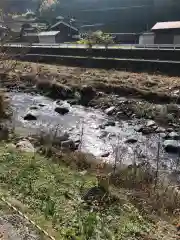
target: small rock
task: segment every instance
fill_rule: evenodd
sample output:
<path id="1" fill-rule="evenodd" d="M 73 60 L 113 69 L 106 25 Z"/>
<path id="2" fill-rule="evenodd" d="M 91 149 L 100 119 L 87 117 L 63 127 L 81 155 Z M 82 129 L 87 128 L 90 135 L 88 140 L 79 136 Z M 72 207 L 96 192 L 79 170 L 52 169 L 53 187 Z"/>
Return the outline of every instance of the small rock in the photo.
<path id="1" fill-rule="evenodd" d="M 16 145 L 16 148 L 19 150 L 24 152 L 35 153 L 35 149 L 33 145 L 32 146 L 31 142 L 26 139 L 22 139 L 24 140 L 20 140 Z"/>
<path id="2" fill-rule="evenodd" d="M 155 131 L 156 129 L 152 127 L 144 127 L 141 132 L 142 132 L 142 134 L 146 135 L 150 134 L 155 133 Z"/>
<path id="3" fill-rule="evenodd" d="M 62 141 L 61 143 L 61 147 L 64 149 L 75 150 L 76 148 L 76 146 L 73 140 L 68 140 L 66 141 Z"/>
<path id="4" fill-rule="evenodd" d="M 106 126 L 115 126 L 116 124 L 114 121 L 110 120 L 108 122 L 103 125 Z"/>
<path id="5" fill-rule="evenodd" d="M 65 141 L 69 140 L 69 134 L 66 132 L 65 131 L 62 135 L 57 138 L 59 142 Z"/>
<path id="6" fill-rule="evenodd" d="M 107 137 L 108 133 L 107 131 L 103 131 L 99 137 L 101 139 Z"/>
<path id="7" fill-rule="evenodd" d="M 165 131 L 169 132 L 173 132 L 173 128 L 167 128 L 167 130 Z"/>
<path id="8" fill-rule="evenodd" d="M 115 106 L 113 106 L 105 110 L 105 113 L 108 115 L 112 115 L 113 114 L 115 110 Z"/>
<path id="9" fill-rule="evenodd" d="M 135 138 L 130 138 L 126 140 L 125 143 L 128 143 L 133 144 L 137 142 L 138 140 Z"/>
<path id="10" fill-rule="evenodd" d="M 47 105 L 43 104 L 39 104 L 39 107 L 45 107 Z"/>
<path id="11" fill-rule="evenodd" d="M 162 127 L 158 127 L 156 130 L 156 133 L 165 133 L 166 130 L 163 128 Z"/>
<path id="12" fill-rule="evenodd" d="M 142 132 L 143 128 L 141 125 L 139 128 L 139 126 L 135 128 L 135 131 L 138 132 Z"/>
<path id="13" fill-rule="evenodd" d="M 38 107 L 36 106 L 32 106 L 28 109 L 33 110 L 38 110 Z"/>
<path id="14" fill-rule="evenodd" d="M 71 105 L 77 105 L 79 101 L 77 100 L 79 99 L 70 99 L 66 101 Z"/>
<path id="15" fill-rule="evenodd" d="M 103 158 L 107 157 L 111 154 L 108 152 L 104 153 L 100 156 Z"/>
<path id="16" fill-rule="evenodd" d="M 80 175 L 83 176 L 87 174 L 87 170 L 86 170 L 79 172 Z"/>
<path id="17" fill-rule="evenodd" d="M 107 136 L 108 139 L 113 138 L 111 137 L 116 137 L 116 133 L 109 133 Z"/>
<path id="18" fill-rule="evenodd" d="M 100 130 L 101 129 L 105 129 L 105 125 L 101 124 L 103 125 L 99 125 Z"/>
<path id="19" fill-rule="evenodd" d="M 105 195 L 107 193 L 103 187 L 96 186 L 94 187 L 93 187 L 86 192 L 82 198 L 83 200 L 87 201 L 102 200 L 102 199 Z"/>
<path id="20" fill-rule="evenodd" d="M 24 120 L 31 121 L 37 120 L 37 116 L 36 116 L 32 113 L 27 113 L 25 117 L 24 115 Z"/>
<path id="21" fill-rule="evenodd" d="M 160 137 L 165 138 L 166 138 L 167 134 L 166 136 L 166 133 L 162 132 L 161 134 L 160 132 Z"/>
<path id="22" fill-rule="evenodd" d="M 55 112 L 60 113 L 58 114 L 64 115 L 68 113 L 69 111 L 69 109 L 65 107 L 61 106 L 63 107 L 57 107 L 55 108 Z"/>
<path id="23" fill-rule="evenodd" d="M 172 132 L 168 134 L 168 137 L 175 140 L 180 140 L 180 134 L 179 136 L 176 132 Z"/>
<path id="24" fill-rule="evenodd" d="M 151 127 L 155 125 L 156 124 L 155 121 L 151 120 L 150 120 L 148 121 L 147 121 L 146 125 L 147 127 Z"/>
<path id="25" fill-rule="evenodd" d="M 178 141 L 174 140 L 165 140 L 163 144 L 164 149 L 168 152 L 171 153 L 178 153 L 180 150 L 180 143 Z"/>
<path id="26" fill-rule="evenodd" d="M 116 115 L 117 118 L 120 118 L 124 115 L 123 112 L 117 112 Z"/>
<path id="27" fill-rule="evenodd" d="M 16 149 L 16 145 L 12 143 L 10 143 L 6 145 L 6 148 L 11 151 L 11 150 L 15 150 Z"/>

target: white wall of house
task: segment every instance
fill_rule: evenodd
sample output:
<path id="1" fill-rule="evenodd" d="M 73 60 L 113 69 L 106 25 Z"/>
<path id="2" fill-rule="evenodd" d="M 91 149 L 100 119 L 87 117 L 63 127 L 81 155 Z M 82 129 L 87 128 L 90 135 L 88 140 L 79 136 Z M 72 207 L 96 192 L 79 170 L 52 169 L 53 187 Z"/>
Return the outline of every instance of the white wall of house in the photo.
<path id="1" fill-rule="evenodd" d="M 155 39 L 154 33 L 147 33 L 149 34 L 145 33 L 141 35 L 140 34 L 139 40 L 139 44 L 143 45 L 150 44 L 154 44 L 154 37 Z"/>
<path id="2" fill-rule="evenodd" d="M 56 43 L 56 40 L 54 35 L 48 35 L 50 36 L 45 35 L 47 36 L 39 36 L 39 43 Z"/>
<path id="3" fill-rule="evenodd" d="M 174 44 L 179 44 L 180 46 L 180 35 L 175 35 L 174 38 Z"/>

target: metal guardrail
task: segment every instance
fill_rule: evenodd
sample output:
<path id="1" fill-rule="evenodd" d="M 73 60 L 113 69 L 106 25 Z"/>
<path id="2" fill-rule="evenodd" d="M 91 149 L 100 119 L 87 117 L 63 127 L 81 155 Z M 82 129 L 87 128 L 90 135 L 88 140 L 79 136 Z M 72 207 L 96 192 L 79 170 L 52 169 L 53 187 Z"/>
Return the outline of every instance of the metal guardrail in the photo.
<path id="1" fill-rule="evenodd" d="M 172 45 L 174 44 L 160 44 L 162 45 L 155 44 L 145 44 L 147 45 L 139 44 L 111 44 L 107 45 L 107 46 L 102 44 L 98 44 L 90 46 L 86 44 L 81 44 L 67 43 L 57 44 L 39 43 L 31 43 L 33 44 L 27 43 L 8 43 L 1 46 L 10 47 L 23 47 L 42 48 L 46 48 L 44 47 L 53 48 L 77 48 L 90 49 L 88 48 L 97 49 L 139 49 L 158 49 L 164 50 L 162 49 L 169 50 L 180 50 L 180 44 Z"/>

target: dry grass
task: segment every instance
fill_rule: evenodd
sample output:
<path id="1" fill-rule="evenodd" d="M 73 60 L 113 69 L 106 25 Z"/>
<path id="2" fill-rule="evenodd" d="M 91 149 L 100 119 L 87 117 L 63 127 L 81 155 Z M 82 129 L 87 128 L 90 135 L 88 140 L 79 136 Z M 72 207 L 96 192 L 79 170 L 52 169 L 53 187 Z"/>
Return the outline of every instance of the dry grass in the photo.
<path id="1" fill-rule="evenodd" d="M 159 100 L 167 102 L 171 99 L 178 99 L 179 92 L 173 92 L 180 89 L 180 77 L 174 77 L 157 74 L 138 73 L 118 71 L 116 70 L 90 69 L 75 67 L 58 66 L 54 65 L 19 62 L 17 64 L 16 71 L 20 73 L 25 72 L 32 72 L 38 75 L 42 79 L 54 80 L 59 83 L 66 85 L 77 87 L 87 84 L 92 86 L 101 91 L 104 91 L 108 93 L 113 92 L 119 94 L 127 94 L 131 95 L 144 97 L 146 99 L 156 101 L 154 100 Z"/>
<path id="2" fill-rule="evenodd" d="M 5 119 L 11 116 L 9 115 L 11 114 L 10 111 L 9 100 L 6 94 L 4 89 L 0 89 L 0 120 Z"/>

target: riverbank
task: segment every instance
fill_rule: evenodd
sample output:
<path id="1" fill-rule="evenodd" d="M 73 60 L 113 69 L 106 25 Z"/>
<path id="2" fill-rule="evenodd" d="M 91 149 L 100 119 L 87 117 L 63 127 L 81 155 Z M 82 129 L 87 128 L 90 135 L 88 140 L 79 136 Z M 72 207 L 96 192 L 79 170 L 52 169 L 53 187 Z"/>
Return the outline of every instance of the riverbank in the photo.
<path id="1" fill-rule="evenodd" d="M 5 140 L 9 142 L 2 143 L 0 147 L 0 165 L 1 193 L 5 198 L 28 216 L 57 239 L 65 239 L 72 238 L 77 239 L 90 238 L 113 239 L 122 240 L 126 239 L 135 240 L 145 240 L 176 239 L 177 232 L 175 226 L 178 222 L 179 197 L 177 189 L 174 187 L 169 191 L 169 185 L 166 186 L 156 185 L 156 173 L 149 174 L 149 163 L 147 167 L 142 164 L 135 166 L 131 165 L 122 169 L 114 166 L 95 161 L 87 162 L 87 154 L 83 154 L 79 151 L 67 153 L 53 146 L 51 142 L 46 145 L 38 146 L 32 137 L 25 139 L 21 137 L 12 137 L 13 132 L 10 137 Z M 32 83 L 32 78 L 29 84 L 29 88 L 26 80 L 24 90 L 33 93 L 40 90 L 33 89 L 37 82 Z M 17 81 L 12 89 L 13 90 L 19 89 L 23 91 L 21 79 L 18 86 Z M 31 153 L 22 153 L 26 150 L 31 151 Z"/>
<path id="2" fill-rule="evenodd" d="M 167 126 L 179 129 L 180 121 L 180 111 L 177 104 L 179 103 L 180 85 L 179 77 L 173 77 L 157 74 L 152 75 L 145 73 L 135 73 L 112 70 L 92 69 L 88 69 L 76 67 L 71 67 L 21 62 L 17 62 L 15 70 L 10 71 L 6 74 L 2 73 L 1 78 L 3 81 L 3 85 L 9 89 L 15 88 L 24 91 L 33 92 L 35 91 L 42 92 L 47 95 L 54 98 L 68 99 L 73 105 L 78 103 L 103 109 L 114 106 L 116 107 L 113 113 L 117 119 L 121 119 L 125 117 L 130 118 L 142 118 L 153 119 L 163 126 Z"/>
<path id="3" fill-rule="evenodd" d="M 130 239 L 148 240 L 175 239 L 177 231 L 170 222 L 160 219 L 155 215 L 148 214 L 144 212 L 130 201 L 131 191 L 126 188 L 109 185 L 108 193 L 101 192 L 98 188 L 97 173 L 90 171 L 75 170 L 62 164 L 60 156 L 58 162 L 36 154 L 23 153 L 15 149 L 9 144 L 7 145 L 1 144 L 0 149 L 0 166 L 1 192 L 0 197 L 4 197 L 14 206 L 57 239 L 67 239 L 71 238 L 78 239 L 117 239 L 121 240 Z M 2 205 L 3 209 L 7 209 L 7 206 Z M 40 239 L 44 239 L 42 232 Z M 136 196 L 134 191 L 134 197 Z"/>

